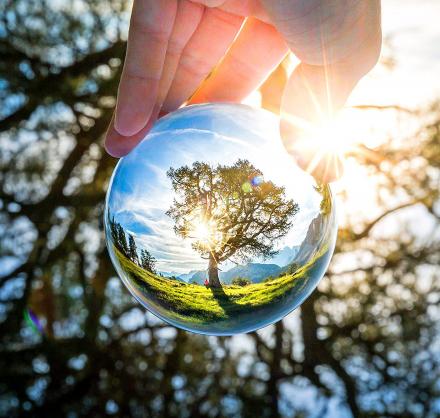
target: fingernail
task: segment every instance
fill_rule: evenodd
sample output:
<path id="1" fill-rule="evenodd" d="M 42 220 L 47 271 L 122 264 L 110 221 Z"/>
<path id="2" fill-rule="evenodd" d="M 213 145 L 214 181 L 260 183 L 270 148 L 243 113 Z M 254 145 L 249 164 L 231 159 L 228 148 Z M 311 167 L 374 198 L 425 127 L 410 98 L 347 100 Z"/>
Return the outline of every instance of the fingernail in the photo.
<path id="1" fill-rule="evenodd" d="M 114 126 L 116 131 L 123 136 L 127 137 L 132 136 L 136 134 L 143 128 L 144 124 L 143 120 L 140 116 L 133 113 L 127 113 L 124 111 L 117 111 L 116 113 L 115 122 Z"/>

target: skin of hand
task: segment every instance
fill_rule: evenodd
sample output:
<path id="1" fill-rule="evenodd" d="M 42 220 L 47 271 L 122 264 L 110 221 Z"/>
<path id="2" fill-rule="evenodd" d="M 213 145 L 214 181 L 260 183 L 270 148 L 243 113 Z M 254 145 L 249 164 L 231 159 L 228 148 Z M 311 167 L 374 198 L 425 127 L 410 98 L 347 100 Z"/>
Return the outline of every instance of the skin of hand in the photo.
<path id="1" fill-rule="evenodd" d="M 305 140 L 308 128 L 330 117 L 342 107 L 356 84 L 377 62 L 381 47 L 381 29 L 380 0 L 134 0 L 129 32 L 126 57 L 119 87 L 116 109 L 108 130 L 105 143 L 106 150 L 115 157 L 125 156 L 143 138 L 157 118 L 187 103 L 218 102 L 239 102 L 260 86 L 290 50 L 299 58 L 300 62 L 289 78 L 282 98 L 280 132 L 286 148 L 296 159 L 299 165 L 306 169 L 321 182 L 336 180 L 342 174 L 342 163 L 339 155 L 328 155 L 316 162 L 316 150 Z"/>

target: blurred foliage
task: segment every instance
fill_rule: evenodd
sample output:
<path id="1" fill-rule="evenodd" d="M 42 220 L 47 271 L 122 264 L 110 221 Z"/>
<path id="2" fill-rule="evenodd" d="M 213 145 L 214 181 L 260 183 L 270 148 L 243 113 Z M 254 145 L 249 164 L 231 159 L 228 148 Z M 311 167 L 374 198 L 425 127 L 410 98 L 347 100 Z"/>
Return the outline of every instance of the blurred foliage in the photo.
<path id="1" fill-rule="evenodd" d="M 10 417 L 144 416 L 157 417 L 291 417 L 324 416 L 333 409 L 360 417 L 438 417 L 440 397 L 439 377 L 440 207 L 440 105 L 410 115 L 401 109 L 373 109 L 365 111 L 405 113 L 405 119 L 416 118 L 419 128 L 403 139 L 393 138 L 350 158 L 361 160 L 376 183 L 375 213 L 354 214 L 340 229 L 337 251 L 325 280 L 294 315 L 262 331 L 234 338 L 209 338 L 178 331 L 141 310 L 116 278 L 105 249 L 102 228 L 103 199 L 115 161 L 103 152 L 102 138 L 111 116 L 124 53 L 128 3 L 123 0 L 0 0 L 0 415 Z M 274 111 L 285 76 L 282 68 L 263 86 L 263 102 Z M 414 209 L 433 230 L 424 240 L 408 226 L 401 214 Z M 38 317 L 44 332 L 38 332 L 27 320 L 31 313 Z M 350 197 L 341 195 L 342 204 Z"/>

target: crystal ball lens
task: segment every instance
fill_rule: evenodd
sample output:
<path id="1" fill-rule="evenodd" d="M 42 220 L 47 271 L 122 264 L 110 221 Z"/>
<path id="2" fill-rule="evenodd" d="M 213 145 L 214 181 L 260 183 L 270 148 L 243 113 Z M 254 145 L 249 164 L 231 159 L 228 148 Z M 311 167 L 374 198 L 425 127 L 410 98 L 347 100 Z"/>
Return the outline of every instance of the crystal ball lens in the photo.
<path id="1" fill-rule="evenodd" d="M 329 186 L 317 184 L 312 177 L 297 167 L 293 158 L 284 149 L 279 133 L 277 116 L 265 111 L 237 104 L 204 104 L 185 107 L 159 120 L 138 146 L 117 164 L 108 188 L 105 211 L 105 228 L 108 251 L 118 274 L 133 296 L 147 309 L 158 317 L 177 327 L 193 332 L 211 335 L 231 335 L 255 330 L 280 320 L 301 304 L 311 293 L 324 275 L 334 249 L 337 229 L 334 202 Z"/>

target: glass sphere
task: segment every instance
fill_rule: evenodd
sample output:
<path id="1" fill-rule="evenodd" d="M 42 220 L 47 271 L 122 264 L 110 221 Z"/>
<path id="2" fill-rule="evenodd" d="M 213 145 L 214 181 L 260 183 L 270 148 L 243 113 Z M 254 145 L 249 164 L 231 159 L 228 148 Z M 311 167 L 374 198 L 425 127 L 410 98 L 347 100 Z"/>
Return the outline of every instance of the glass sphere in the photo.
<path id="1" fill-rule="evenodd" d="M 212 335 L 229 335 L 252 331 L 278 321 L 301 304 L 310 294 L 324 275 L 334 249 L 337 229 L 334 202 L 328 185 L 318 185 L 312 177 L 297 167 L 292 156 L 286 152 L 279 136 L 278 119 L 271 113 L 243 105 L 229 104 L 204 104 L 185 107 L 159 120 L 139 145 L 128 155 L 120 160 L 113 174 L 107 194 L 105 214 L 106 240 L 111 259 L 121 279 L 136 299 L 153 314 L 173 325 L 194 332 Z"/>

